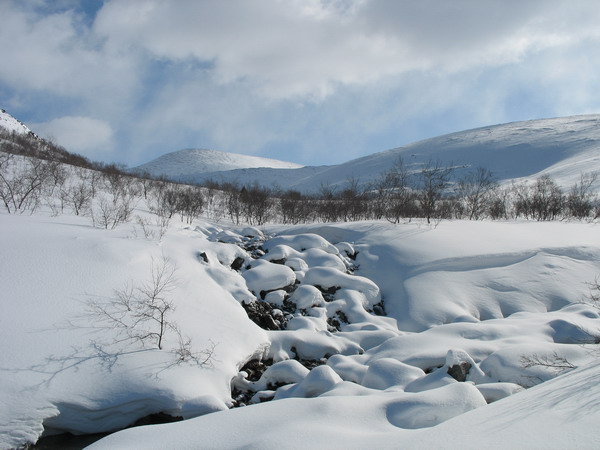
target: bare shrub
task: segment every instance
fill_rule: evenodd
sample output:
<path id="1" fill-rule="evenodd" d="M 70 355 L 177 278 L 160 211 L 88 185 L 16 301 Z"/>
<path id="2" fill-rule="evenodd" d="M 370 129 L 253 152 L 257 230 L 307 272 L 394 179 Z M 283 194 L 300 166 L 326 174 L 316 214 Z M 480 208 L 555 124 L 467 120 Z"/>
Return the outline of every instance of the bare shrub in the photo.
<path id="1" fill-rule="evenodd" d="M 555 376 L 576 368 L 576 366 L 564 357 L 557 354 L 557 352 L 554 352 L 549 355 L 541 355 L 537 354 L 529 355 L 522 355 L 520 359 L 521 366 L 524 368 L 543 367 L 549 369 Z"/>
<path id="2" fill-rule="evenodd" d="M 417 193 L 420 208 L 423 215 L 429 224 L 431 218 L 436 216 L 436 212 L 438 204 L 444 193 L 448 187 L 453 170 L 451 167 L 442 165 L 441 161 L 430 161 L 426 163 L 418 174 L 419 184 Z"/>
<path id="3" fill-rule="evenodd" d="M 597 171 L 592 173 L 581 174 L 579 183 L 577 183 L 571 187 L 566 199 L 566 206 L 571 217 L 582 219 L 590 216 L 594 208 L 594 194 L 592 191 L 592 186 L 597 180 L 599 175 Z"/>
<path id="4" fill-rule="evenodd" d="M 189 337 L 183 336 L 177 324 L 172 320 L 171 315 L 175 308 L 170 296 L 176 285 L 176 267 L 164 256 L 159 262 L 152 260 L 151 277 L 149 281 L 138 286 L 128 283 L 122 288 L 114 291 L 113 296 L 108 299 L 94 299 L 88 303 L 88 315 L 94 319 L 96 328 L 116 332 L 115 338 L 109 345 L 121 343 L 139 344 L 145 348 L 164 349 L 165 340 L 169 335 L 177 340 L 171 351 L 176 355 L 176 363 L 191 362 L 204 366 L 212 363 L 215 345 L 211 342 L 211 347 L 198 352 L 193 351 L 192 342 Z"/>
<path id="5" fill-rule="evenodd" d="M 492 199 L 492 193 L 498 186 L 492 172 L 482 167 L 479 167 L 459 180 L 457 193 L 464 203 L 465 209 L 465 213 L 469 220 L 478 220 L 484 216 L 487 211 L 489 211 L 489 206 Z"/>
<path id="6" fill-rule="evenodd" d="M 100 198 L 94 207 L 91 208 L 91 215 L 94 226 L 98 226 L 107 229 L 113 229 L 120 224 L 129 221 L 134 208 L 132 200 L 129 196 L 113 196 L 112 199 L 105 197 Z"/>
<path id="7" fill-rule="evenodd" d="M 4 205 L 8 213 L 21 213 L 28 212 L 33 213 L 39 205 L 45 184 L 49 182 L 51 175 L 52 163 L 38 158 L 21 156 L 17 157 L 11 154 L 0 153 L 0 199 Z"/>

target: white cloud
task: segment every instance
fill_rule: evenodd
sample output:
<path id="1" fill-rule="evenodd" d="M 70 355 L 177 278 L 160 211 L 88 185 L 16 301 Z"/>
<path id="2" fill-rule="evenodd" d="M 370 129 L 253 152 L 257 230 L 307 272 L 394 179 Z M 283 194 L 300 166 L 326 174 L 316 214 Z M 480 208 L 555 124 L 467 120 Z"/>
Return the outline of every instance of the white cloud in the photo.
<path id="1" fill-rule="evenodd" d="M 79 99 L 91 98 L 96 101 L 106 98 L 108 94 L 126 98 L 135 88 L 140 66 L 136 55 L 104 46 L 102 40 L 88 29 L 84 23 L 83 17 L 72 10 L 61 10 L 48 14 L 40 7 L 36 8 L 34 4 L 5 1 L 0 3 L 0 81 L 18 91 L 30 90 Z"/>
<path id="2" fill-rule="evenodd" d="M 592 111 L 600 107 L 600 95 L 597 90 L 600 75 L 600 11 L 595 0 L 564 1 L 560 0 L 497 1 L 493 0 L 355 0 L 177 0 L 107 0 L 95 17 L 82 15 L 81 8 L 68 9 L 74 0 L 62 0 L 60 9 L 50 0 L 0 1 L 0 94 L 7 96 L 5 107 L 26 110 L 39 121 L 62 117 L 43 125 L 65 147 L 104 159 L 107 148 L 121 148 L 123 161 L 136 163 L 184 146 L 203 147 L 257 154 L 269 150 L 268 156 L 310 163 L 331 162 L 399 145 L 409 140 L 490 122 Z M 92 131 L 69 137 L 60 136 L 60 120 L 77 117 L 103 121 L 105 126 L 80 123 Z M 517 105 L 520 97 L 532 104 Z M 278 145 L 282 155 L 274 154 Z"/>
<path id="3" fill-rule="evenodd" d="M 32 124 L 31 128 L 37 133 L 45 137 L 50 138 L 70 151 L 89 156 L 91 154 L 96 155 L 110 153 L 113 149 L 113 132 L 111 126 L 104 121 L 87 117 L 71 116 L 66 116 L 43 123 Z"/>
<path id="4" fill-rule="evenodd" d="M 107 3 L 98 16 L 94 30 L 119 46 L 134 46 L 149 52 L 155 57 L 176 61 L 193 59 L 212 64 L 212 73 L 219 83 L 229 83 L 242 80 L 260 92 L 275 98 L 286 98 L 303 95 L 318 99 L 332 92 L 337 84 L 369 83 L 389 75 L 397 75 L 416 70 L 457 71 L 472 67 L 498 65 L 517 61 L 530 52 L 576 40 L 598 38 L 597 24 L 600 14 L 595 2 L 583 0 L 574 5 L 555 0 L 532 0 L 525 2 L 472 1 L 468 0 L 407 2 L 378 0 L 358 2 L 233 0 L 225 2 L 199 2 L 194 0 L 173 2 L 150 0 L 144 2 L 114 1 Z"/>

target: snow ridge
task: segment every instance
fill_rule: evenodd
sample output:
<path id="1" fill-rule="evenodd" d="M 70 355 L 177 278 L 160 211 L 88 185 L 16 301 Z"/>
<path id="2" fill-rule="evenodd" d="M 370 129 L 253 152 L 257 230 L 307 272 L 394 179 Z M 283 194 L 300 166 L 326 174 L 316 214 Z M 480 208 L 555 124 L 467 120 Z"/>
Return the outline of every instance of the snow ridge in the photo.
<path id="1" fill-rule="evenodd" d="M 28 134 L 33 132 L 21 122 L 12 116 L 3 109 L 0 109 L 0 127 L 4 128 L 10 132 L 14 132 L 20 134 Z"/>

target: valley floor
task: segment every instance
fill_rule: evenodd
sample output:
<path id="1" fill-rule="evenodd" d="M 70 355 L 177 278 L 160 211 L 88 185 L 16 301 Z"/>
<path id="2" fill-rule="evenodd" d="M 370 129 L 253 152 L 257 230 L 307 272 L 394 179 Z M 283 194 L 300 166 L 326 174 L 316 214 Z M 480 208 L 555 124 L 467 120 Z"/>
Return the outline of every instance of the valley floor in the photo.
<path id="1" fill-rule="evenodd" d="M 187 419 L 176 423 L 129 428 L 97 441 L 92 448 L 373 448 L 599 448 L 600 407 L 599 310 L 588 302 L 590 285 L 600 275 L 600 235 L 597 223 L 480 222 L 447 221 L 431 227 L 419 221 L 395 225 L 377 221 L 254 228 L 199 221 L 187 226 L 174 220 L 160 241 L 129 222 L 111 230 L 93 228 L 88 217 L 0 214 L 0 276 L 2 313 L 0 317 L 0 448 L 15 448 L 35 441 L 44 433 L 97 433 L 122 429 L 149 415 L 159 413 Z M 172 270 L 174 281 L 155 298 L 171 304 L 160 350 L 153 340 L 132 338 L 132 329 L 105 319 L 125 293 L 133 298 L 151 287 L 161 263 Z M 130 312 L 119 310 L 121 324 Z M 145 331 L 155 331 L 154 324 L 145 324 Z"/>

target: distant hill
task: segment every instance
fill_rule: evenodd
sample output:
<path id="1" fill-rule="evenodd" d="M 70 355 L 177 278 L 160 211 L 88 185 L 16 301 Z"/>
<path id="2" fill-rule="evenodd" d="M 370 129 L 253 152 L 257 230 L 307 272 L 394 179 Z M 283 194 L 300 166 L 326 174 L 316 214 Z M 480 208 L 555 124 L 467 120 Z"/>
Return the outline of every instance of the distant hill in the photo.
<path id="1" fill-rule="evenodd" d="M 282 169 L 294 169 L 301 168 L 301 165 L 293 163 L 271 159 L 205 149 L 186 149 L 166 154 L 145 164 L 132 168 L 133 172 L 147 172 L 155 176 L 164 176 L 168 178 L 180 180 L 191 180 L 202 174 L 243 169 L 264 167 Z"/>
<path id="2" fill-rule="evenodd" d="M 482 166 L 490 170 L 503 182 L 538 177 L 544 174 L 552 176 L 560 185 L 567 187 L 577 182 L 582 172 L 600 171 L 600 115 L 581 115 L 567 117 L 516 122 L 479 128 L 440 136 L 346 162 L 338 165 L 289 169 L 247 167 L 234 169 L 234 165 L 243 166 L 242 159 L 251 158 L 243 155 L 227 154 L 232 171 L 225 169 L 226 165 L 208 166 L 195 165 L 191 151 L 174 152 L 147 164 L 159 164 L 160 160 L 172 165 L 167 175 L 180 180 L 200 182 L 211 179 L 249 184 L 256 182 L 265 185 L 277 184 L 283 188 L 291 188 L 306 192 L 316 191 L 322 185 L 343 186 L 349 178 L 357 178 L 363 183 L 371 181 L 391 167 L 400 156 L 409 168 L 416 171 L 428 160 L 436 160 L 457 167 L 456 175 L 460 176 L 465 170 Z M 240 163 L 234 160 L 240 157 Z"/>

